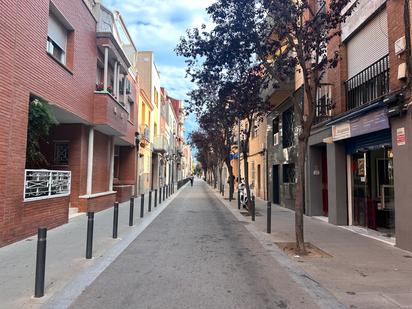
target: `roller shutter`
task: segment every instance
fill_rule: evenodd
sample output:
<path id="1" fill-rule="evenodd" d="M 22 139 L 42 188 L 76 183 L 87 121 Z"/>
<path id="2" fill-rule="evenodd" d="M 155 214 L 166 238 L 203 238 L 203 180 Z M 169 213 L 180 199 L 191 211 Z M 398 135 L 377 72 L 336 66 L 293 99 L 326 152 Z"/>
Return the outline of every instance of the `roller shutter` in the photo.
<path id="1" fill-rule="evenodd" d="M 347 43 L 348 75 L 348 79 L 354 76 L 388 54 L 389 53 L 388 40 L 387 12 L 385 8 L 380 12 L 357 32 Z"/>

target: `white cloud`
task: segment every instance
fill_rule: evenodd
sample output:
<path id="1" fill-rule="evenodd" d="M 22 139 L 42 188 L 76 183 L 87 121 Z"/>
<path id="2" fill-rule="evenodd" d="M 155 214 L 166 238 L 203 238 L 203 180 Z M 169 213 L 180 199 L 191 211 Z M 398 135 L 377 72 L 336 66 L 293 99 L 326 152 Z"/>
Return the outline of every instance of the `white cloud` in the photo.
<path id="1" fill-rule="evenodd" d="M 205 9 L 215 1 L 213 0 L 142 0 L 138 1 L 134 0 L 103 0 L 103 4 L 112 9 L 118 10 L 123 17 L 134 42 L 139 50 L 151 50 L 155 52 L 156 64 L 160 71 L 161 75 L 161 85 L 167 89 L 171 96 L 184 100 L 187 98 L 186 94 L 193 88 L 193 84 L 189 80 L 185 78 L 185 66 L 184 59 L 177 57 L 174 50 L 179 41 L 180 37 L 185 35 L 186 28 L 200 27 L 202 23 L 210 25 Z M 192 115 L 186 119 L 186 133 L 188 134 L 198 126 Z"/>

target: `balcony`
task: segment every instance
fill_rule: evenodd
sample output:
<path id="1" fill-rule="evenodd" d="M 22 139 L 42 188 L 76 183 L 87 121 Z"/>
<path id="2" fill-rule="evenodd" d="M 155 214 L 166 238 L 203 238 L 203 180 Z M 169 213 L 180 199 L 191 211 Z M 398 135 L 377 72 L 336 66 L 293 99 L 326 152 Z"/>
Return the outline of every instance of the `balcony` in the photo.
<path id="1" fill-rule="evenodd" d="M 94 122 L 96 129 L 108 135 L 121 136 L 127 136 L 128 115 L 127 111 L 110 93 L 106 92 L 95 92 L 94 97 Z"/>
<path id="2" fill-rule="evenodd" d="M 25 169 L 24 190 L 24 201 L 30 201 L 62 197 L 70 195 L 71 181 L 71 172 L 69 171 L 41 170 Z"/>
<path id="3" fill-rule="evenodd" d="M 314 124 L 319 124 L 326 121 L 331 119 L 332 115 L 333 102 L 332 101 L 333 86 L 330 84 L 322 84 L 319 89 L 318 87 L 316 98 L 315 115 Z"/>
<path id="4" fill-rule="evenodd" d="M 166 153 L 168 149 L 168 143 L 166 137 L 163 135 L 159 135 L 154 138 L 153 148 L 153 152 L 158 153 Z"/>
<path id="5" fill-rule="evenodd" d="M 346 101 L 347 111 L 356 108 L 372 101 L 388 93 L 389 91 L 389 57 L 387 55 L 345 82 L 346 90 Z"/>

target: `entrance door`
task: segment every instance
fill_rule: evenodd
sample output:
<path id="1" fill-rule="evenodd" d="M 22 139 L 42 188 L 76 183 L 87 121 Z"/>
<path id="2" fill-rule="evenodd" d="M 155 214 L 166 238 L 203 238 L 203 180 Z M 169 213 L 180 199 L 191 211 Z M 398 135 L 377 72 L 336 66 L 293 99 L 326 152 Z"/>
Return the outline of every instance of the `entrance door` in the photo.
<path id="1" fill-rule="evenodd" d="M 366 152 L 361 152 L 353 154 L 352 159 L 352 171 L 353 187 L 352 191 L 353 197 L 353 223 L 354 225 L 366 227 L 368 223 L 367 216 L 368 218 L 368 199 L 369 195 L 368 184 L 368 160 Z"/>
<path id="2" fill-rule="evenodd" d="M 276 204 L 280 204 L 280 192 L 279 173 L 279 165 L 273 165 L 272 172 L 272 185 L 273 199 L 273 203 Z"/>
<path id="3" fill-rule="evenodd" d="M 323 214 L 324 216 L 328 216 L 328 179 L 327 160 L 327 154 L 326 149 L 323 149 L 322 152 L 322 204 Z"/>

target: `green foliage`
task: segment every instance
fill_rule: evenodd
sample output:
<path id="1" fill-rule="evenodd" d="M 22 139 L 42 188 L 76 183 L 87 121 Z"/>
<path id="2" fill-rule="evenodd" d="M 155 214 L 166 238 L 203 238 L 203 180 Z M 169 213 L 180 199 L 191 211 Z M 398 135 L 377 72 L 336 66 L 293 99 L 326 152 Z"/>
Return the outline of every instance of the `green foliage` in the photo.
<path id="1" fill-rule="evenodd" d="M 47 166 L 48 164 L 47 160 L 41 152 L 40 148 L 40 144 L 49 134 L 52 127 L 58 123 L 52 113 L 48 104 L 37 99 L 33 99 L 29 104 L 28 121 L 27 143 L 26 158 L 26 168 L 37 168 Z"/>

